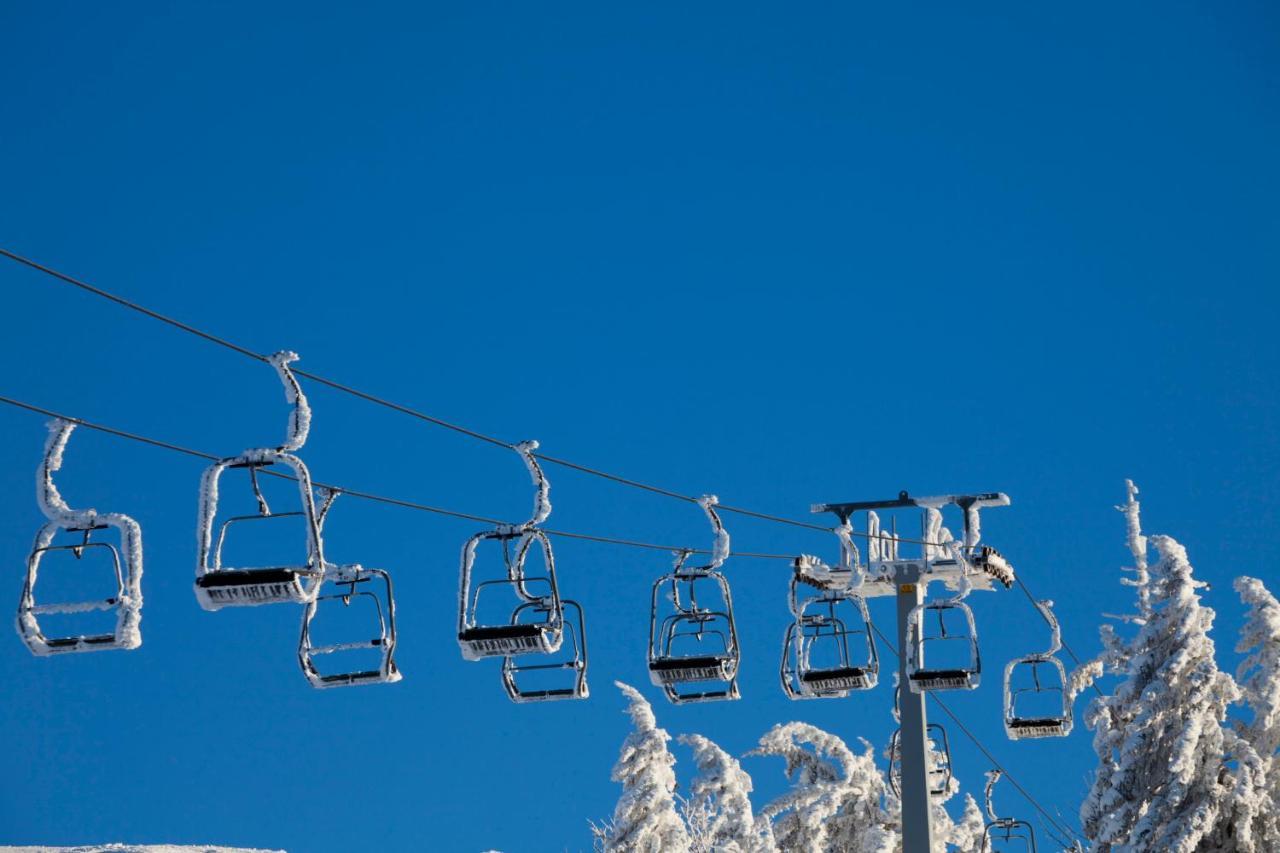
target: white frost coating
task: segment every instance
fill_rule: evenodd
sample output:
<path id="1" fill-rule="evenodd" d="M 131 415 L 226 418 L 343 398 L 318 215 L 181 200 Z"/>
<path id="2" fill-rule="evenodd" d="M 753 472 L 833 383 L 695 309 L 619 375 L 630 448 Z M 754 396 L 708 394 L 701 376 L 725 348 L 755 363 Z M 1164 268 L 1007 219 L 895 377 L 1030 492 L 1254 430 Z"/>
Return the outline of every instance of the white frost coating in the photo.
<path id="1" fill-rule="evenodd" d="M 852 594 L 857 594 L 862 588 L 865 578 L 866 571 L 860 560 L 860 553 L 852 540 L 852 528 L 847 521 L 831 530 L 839 539 L 840 547 L 839 564 L 833 567 L 818 557 L 806 554 L 799 555 L 793 562 L 793 567 L 802 580 L 825 589 L 835 589 L 846 590 Z"/>
<path id="2" fill-rule="evenodd" d="M 38 530 L 28 561 L 25 580 L 15 621 L 17 631 L 31 652 L 39 656 L 116 649 L 137 649 L 142 643 L 140 626 L 143 601 L 141 582 L 143 571 L 143 550 L 141 528 L 135 520 L 123 513 L 98 513 L 95 509 L 74 510 L 64 500 L 53 481 L 53 474 L 61 469 L 64 450 L 76 424 L 55 418 L 47 423 L 49 434 L 37 476 L 37 501 L 48 522 Z M 120 548 L 111 547 L 113 559 L 119 559 L 120 577 L 114 602 L 92 601 L 40 605 L 35 602 L 35 590 L 43 557 L 59 532 L 87 529 L 102 525 L 116 530 L 120 538 Z M 64 641 L 72 638 L 48 638 L 42 630 L 37 617 L 43 614 L 68 614 L 114 608 L 118 613 L 112 637 L 91 638 L 80 635 L 72 645 Z"/>
<path id="3" fill-rule="evenodd" d="M 311 420 L 311 410 L 307 399 L 289 365 L 300 358 L 295 352 L 281 351 L 270 356 L 269 360 L 277 372 L 285 389 L 286 399 L 293 408 L 289 418 L 285 442 L 277 448 L 280 452 L 295 452 L 301 449 L 308 437 Z"/>
<path id="4" fill-rule="evenodd" d="M 53 481 L 53 474 L 61 469 L 63 462 L 63 454 L 70 436 L 76 427 L 74 423 L 60 419 L 54 419 L 47 422 L 48 436 L 46 442 L 42 464 L 37 472 L 37 501 L 42 512 L 48 520 L 56 522 L 67 520 L 71 526 L 92 519 L 95 510 L 89 509 L 76 512 L 68 506 Z"/>
<path id="5" fill-rule="evenodd" d="M 747 755 L 783 757 L 792 789 L 753 813 L 750 797 L 754 783 L 741 765 L 710 740 L 697 735 L 681 737 L 681 742 L 693 747 L 698 769 L 682 811 L 676 809 L 674 758 L 667 749 L 668 734 L 657 726 L 651 707 L 636 690 L 618 683 L 629 699 L 634 728 L 624 744 L 612 778 L 625 784 L 612 821 L 592 828 L 597 851 L 623 850 L 650 853 L 774 853 L 793 850 L 808 853 L 901 853 L 901 805 L 876 762 L 873 748 L 863 740 L 861 754 L 855 754 L 840 738 L 806 723 L 795 722 L 774 726 Z M 967 794 L 962 819 L 953 821 L 943 804 L 959 790 L 954 777 L 946 792 L 932 802 L 935 844 L 931 853 L 990 853 L 982 849 L 984 823 L 977 803 Z M 931 740 L 930 755 L 935 764 L 943 760 Z"/>
<path id="6" fill-rule="evenodd" d="M 1234 802 L 1248 804 L 1248 809 L 1238 808 L 1234 827 L 1236 836 L 1248 835 L 1260 850 L 1280 850 L 1280 737 L 1280 604 L 1260 580 L 1240 576 L 1233 585 L 1249 609 L 1235 650 L 1245 655 L 1237 670 L 1244 703 L 1251 713 L 1249 722 L 1236 721 L 1236 731 L 1228 731 L 1229 751 L 1238 761 L 1238 791 Z"/>
<path id="7" fill-rule="evenodd" d="M 1084 832 L 1097 852 L 1159 850 L 1174 853 L 1238 848 L 1223 846 L 1228 827 L 1251 826 L 1259 803 L 1239 781 L 1257 763 L 1234 742 L 1224 723 L 1228 707 L 1241 697 L 1233 678 L 1217 669 L 1211 631 L 1215 613 L 1201 604 L 1197 590 L 1205 585 L 1196 581 L 1184 547 L 1168 536 L 1155 536 L 1150 539 L 1161 559 L 1149 569 L 1149 582 L 1137 581 L 1140 611 L 1145 605 L 1149 614 L 1133 638 L 1125 640 L 1109 625 L 1102 630 L 1107 669 L 1124 677 L 1112 694 L 1091 701 L 1084 721 L 1094 732 L 1094 748 L 1099 760 L 1091 790 L 1080 811 Z M 1126 508 L 1132 550 L 1141 569 L 1146 551 L 1136 546 L 1141 535 L 1133 485 Z M 1240 764 L 1233 768 L 1226 757 L 1234 755 Z M 1150 594 L 1146 606 L 1142 600 L 1143 590 Z"/>
<path id="8" fill-rule="evenodd" d="M 1073 702 L 1076 697 L 1085 690 L 1092 686 L 1104 673 L 1105 669 L 1103 661 L 1099 658 L 1081 664 L 1072 671 L 1068 679 L 1066 689 L 1068 702 Z"/>
<path id="9" fill-rule="evenodd" d="M 623 785 L 623 793 L 616 806 L 612 820 L 606 825 L 594 829 L 598 845 L 604 851 L 624 851 L 628 853 L 662 853 L 688 851 L 690 842 L 686 827 L 677 810 L 675 798 L 676 778 L 673 769 L 675 758 L 668 749 L 670 737 L 666 730 L 658 728 L 651 706 L 636 689 L 621 682 L 614 682 L 629 700 L 627 711 L 632 720 L 633 729 L 622 746 L 619 758 L 612 771 L 612 779 Z"/>
<path id="10" fill-rule="evenodd" d="M 892 817 L 885 807 L 888 789 L 883 775 L 875 763 L 873 748 L 864 741 L 862 753 L 854 754 L 840 738 L 804 723 L 795 722 L 776 726 L 760 739 L 760 746 L 749 755 L 775 755 L 786 760 L 785 772 L 793 781 L 792 790 L 762 808 L 761 814 L 774 820 L 774 833 L 780 850 L 821 851 L 859 853 L 888 853 L 897 849 L 899 844 Z"/>
<path id="11" fill-rule="evenodd" d="M 1124 506 L 1116 508 L 1126 515 L 1127 534 L 1126 538 L 1127 546 L 1134 558 L 1134 567 L 1125 571 L 1132 571 L 1135 576 L 1132 580 L 1125 579 L 1120 582 L 1137 588 L 1138 616 L 1132 620 L 1139 624 L 1150 615 L 1150 577 L 1148 569 L 1148 538 L 1141 533 L 1140 512 L 1140 503 L 1136 500 L 1139 490 L 1132 480 L 1126 480 L 1127 500 Z"/>
<path id="12" fill-rule="evenodd" d="M 765 853 L 776 850 L 770 826 L 766 820 L 755 820 L 749 796 L 753 789 L 751 777 L 742 769 L 740 763 L 713 742 L 700 735 L 680 735 L 679 741 L 693 749 L 698 774 L 690 785 L 690 795 L 684 806 L 684 815 L 689 828 L 691 853 Z"/>
<path id="13" fill-rule="evenodd" d="M 965 507 L 965 548 L 971 550 L 977 546 L 981 537 L 981 525 L 979 507 L 976 503 Z"/>
<path id="14" fill-rule="evenodd" d="M 730 537 L 724 527 L 719 515 L 714 508 L 720 502 L 716 495 L 705 495 L 697 499 L 697 503 L 705 512 L 712 526 L 715 537 L 713 546 L 711 564 L 706 568 L 713 569 L 718 569 L 730 555 Z"/>
<path id="15" fill-rule="evenodd" d="M 947 530 L 945 537 L 941 510 L 935 507 L 929 507 L 925 509 L 926 516 L 925 549 L 925 559 L 929 561 L 946 558 L 950 551 L 944 543 L 950 541 L 952 537 Z"/>
<path id="16" fill-rule="evenodd" d="M 525 528 L 538 526 L 548 518 L 552 511 L 552 507 L 549 497 L 550 484 L 534 454 L 540 445 L 535 439 L 518 443 L 514 449 L 520 454 L 529 472 L 535 488 L 533 515 L 523 526 Z"/>
<path id="17" fill-rule="evenodd" d="M 1236 676 L 1239 681 L 1245 703 L 1252 713 L 1251 722 L 1239 726 L 1239 733 L 1250 742 L 1261 756 L 1274 764 L 1280 747 L 1280 603 L 1259 579 L 1243 576 L 1235 579 L 1234 586 L 1242 601 L 1249 608 L 1246 621 L 1241 630 L 1236 650 L 1246 656 L 1238 667 Z"/>

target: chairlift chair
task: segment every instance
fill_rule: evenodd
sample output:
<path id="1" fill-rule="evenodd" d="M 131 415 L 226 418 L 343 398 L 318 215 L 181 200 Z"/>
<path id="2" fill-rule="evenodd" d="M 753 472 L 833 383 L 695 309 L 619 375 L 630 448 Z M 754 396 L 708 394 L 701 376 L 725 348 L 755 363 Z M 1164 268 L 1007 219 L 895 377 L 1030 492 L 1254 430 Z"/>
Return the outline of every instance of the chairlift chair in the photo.
<path id="1" fill-rule="evenodd" d="M 141 645 L 141 615 L 142 539 L 140 525 L 129 516 L 119 513 L 99 513 L 95 510 L 73 510 L 66 503 L 53 482 L 53 474 L 61 468 L 63 451 L 76 424 L 56 418 L 48 424 L 49 433 L 39 473 L 37 500 L 48 521 L 38 531 L 29 557 L 15 624 L 20 637 L 31 652 L 38 656 L 116 649 L 135 649 Z M 113 573 L 114 594 L 95 600 L 39 604 L 36 599 L 37 580 L 46 556 L 69 553 L 78 561 L 88 552 L 101 553 L 108 561 Z M 52 636 L 41 624 L 40 617 L 45 615 L 87 613 L 94 611 L 114 611 L 117 617 L 111 633 Z M 96 532 L 114 530 L 120 545 L 90 539 Z M 68 544 L 53 544 L 60 534 L 69 534 L 78 540 Z"/>
<path id="2" fill-rule="evenodd" d="M 1062 648 L 1060 627 L 1052 608 L 1052 601 L 1045 600 L 1035 603 L 1051 628 L 1051 642 L 1048 650 L 1013 660 L 1006 665 L 1004 673 L 1004 722 L 1007 735 L 1012 739 L 1023 739 L 1068 736 L 1073 728 L 1073 716 L 1066 672 L 1063 663 L 1054 656 Z"/>
<path id="3" fill-rule="evenodd" d="M 323 583 L 339 587 L 338 591 L 318 594 L 305 608 L 299 642 L 298 657 L 303 673 L 313 687 L 321 689 L 336 687 L 398 682 L 403 677 L 394 659 L 396 643 L 396 615 L 392 583 L 389 573 L 380 569 L 367 569 L 357 564 L 326 567 Z M 376 631 L 371 638 L 317 645 L 313 642 L 312 627 L 322 606 L 326 612 L 340 604 L 349 607 L 356 603 L 367 603 L 375 620 Z M 375 650 L 380 654 L 377 668 L 347 669 L 331 673 L 322 673 L 315 660 L 317 656 L 335 655 L 340 658 L 343 652 Z M 381 595 L 373 590 L 375 586 L 381 586 Z"/>
<path id="4" fill-rule="evenodd" d="M 202 480 L 198 537 L 199 555 L 195 585 L 196 596 L 202 608 L 213 611 L 228 606 L 252 606 L 276 603 L 310 603 L 316 598 L 322 582 L 325 566 L 321 529 L 328 503 L 318 509 L 309 470 L 294 453 L 305 443 L 309 429 L 310 408 L 289 365 L 299 357 L 292 352 L 279 352 L 269 358 L 285 388 L 287 401 L 292 405 L 286 441 L 278 447 L 253 449 L 236 456 L 218 460 L 205 471 Z M 300 517 L 304 520 L 306 531 L 306 557 L 305 562 L 279 565 L 227 567 L 223 565 L 222 554 L 228 531 L 234 525 Z M 233 516 L 227 519 L 214 531 L 218 508 L 220 481 L 225 472 L 233 469 L 246 469 L 258 507 L 257 514 Z M 259 472 L 274 465 L 289 469 L 299 491 L 300 510 L 274 513 L 261 492 Z"/>
<path id="5" fill-rule="evenodd" d="M 970 589 L 967 577 L 961 576 L 961 590 L 955 597 L 943 600 L 923 603 L 912 608 L 908 617 L 912 637 L 907 647 L 906 673 L 908 685 L 913 692 L 956 689 L 974 690 L 980 684 L 981 664 L 976 625 L 972 611 L 963 601 Z M 933 649 L 935 653 L 945 649 L 951 650 L 958 646 L 961 650 L 958 665 L 936 666 L 929 663 L 928 649 Z"/>
<path id="6" fill-rule="evenodd" d="M 467 541 L 462 550 L 460 578 L 458 638 L 462 656 L 468 660 L 530 654 L 552 654 L 560 649 L 564 632 L 564 614 L 555 571 L 554 555 L 548 536 L 537 527 L 550 515 L 549 484 L 534 455 L 538 442 L 528 441 L 515 446 L 525 463 L 535 486 L 534 514 L 529 521 L 519 525 L 501 525 L 494 529 L 476 534 Z M 518 603 L 510 620 L 498 622 L 492 620 L 482 621 L 479 607 L 482 592 L 507 589 L 513 592 Z M 477 582 L 475 568 L 477 546 L 487 540 L 501 543 L 505 571 L 501 577 Z M 545 576 L 530 576 L 524 569 L 529 553 L 535 546 L 541 551 L 546 570 Z M 537 620 L 523 621 L 514 617 L 519 611 L 539 615 Z M 536 605 L 526 611 L 519 610 L 526 604 Z"/>
<path id="7" fill-rule="evenodd" d="M 1036 843 L 1034 830 L 1031 824 L 1022 820 L 998 817 L 995 812 L 992 800 L 992 792 L 995 784 L 1004 772 L 1000 770 L 994 770 L 987 773 L 987 782 L 985 790 L 985 798 L 986 810 L 990 821 L 984 829 L 981 848 L 982 853 L 1036 853 Z"/>
<path id="8" fill-rule="evenodd" d="M 862 585 L 863 570 L 851 538 L 851 529 L 846 522 L 835 530 L 841 541 L 841 564 L 830 568 L 815 558 L 803 555 L 795 560 L 788 601 L 795 620 L 788 628 L 784 641 L 781 680 L 789 698 L 842 698 L 854 690 L 870 689 L 878 683 L 879 662 L 866 601 L 858 592 Z M 817 594 L 807 595 L 800 592 L 801 587 L 816 587 Z M 818 654 L 824 657 L 821 663 L 814 662 Z"/>
<path id="9" fill-rule="evenodd" d="M 568 649 L 562 642 L 560 660 L 543 661 L 539 658 L 506 656 L 503 661 L 502 672 L 503 684 L 509 698 L 516 703 L 585 699 L 589 697 L 589 689 L 586 677 L 588 664 L 584 614 L 576 600 L 564 599 L 561 603 L 566 612 L 565 631 L 568 641 Z M 521 686 L 521 674 L 544 678 L 558 671 L 568 672 L 569 686 L 540 687 Z M 544 623 L 547 618 L 544 605 L 539 602 L 526 602 L 518 607 L 512 617 L 513 622 L 520 622 L 524 614 L 531 613 Z"/>
<path id="10" fill-rule="evenodd" d="M 929 723 L 926 727 L 926 734 L 935 762 L 929 769 L 928 777 L 930 781 L 929 792 L 932 797 L 943 797 L 950 793 L 953 775 L 950 749 L 946 730 L 941 724 Z M 889 751 L 890 768 L 889 784 L 896 797 L 901 795 L 900 785 L 901 779 L 901 729 L 897 728 L 891 737 Z"/>
<path id="11" fill-rule="evenodd" d="M 709 495 L 697 500 L 712 524 L 716 539 L 709 564 L 694 567 L 686 566 L 690 551 L 679 551 L 673 570 L 655 581 L 652 592 L 648 666 L 651 682 L 662 689 L 672 704 L 740 699 L 737 678 L 740 661 L 740 650 L 728 581 L 718 570 L 729 554 L 729 538 L 714 508 L 719 499 Z M 701 606 L 697 592 L 711 588 L 723 603 L 723 609 Z M 684 689 L 689 685 L 704 685 L 710 682 L 723 682 L 725 686 L 717 689 Z M 664 615 L 661 601 L 664 591 L 671 610 Z M 683 651 L 692 642 L 698 650 L 691 654 Z"/>

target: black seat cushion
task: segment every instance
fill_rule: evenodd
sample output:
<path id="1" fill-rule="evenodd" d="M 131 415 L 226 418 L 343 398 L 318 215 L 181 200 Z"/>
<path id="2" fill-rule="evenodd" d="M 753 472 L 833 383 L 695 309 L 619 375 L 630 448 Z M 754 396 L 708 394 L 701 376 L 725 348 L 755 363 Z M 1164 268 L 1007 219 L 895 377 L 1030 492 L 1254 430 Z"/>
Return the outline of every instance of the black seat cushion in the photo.
<path id="1" fill-rule="evenodd" d="M 459 633 L 459 639 L 466 641 L 494 639 L 525 638 L 539 637 L 545 629 L 545 625 L 534 623 L 526 624 L 489 626 L 479 626 L 467 629 Z"/>
<path id="2" fill-rule="evenodd" d="M 850 678 L 861 678 L 865 676 L 865 670 L 858 667 L 844 667 L 840 668 L 812 670 L 804 672 L 801 676 L 801 681 L 808 682 L 823 681 Z"/>
<path id="3" fill-rule="evenodd" d="M 262 569 L 214 571 L 197 577 L 196 585 L 201 588 L 210 588 L 278 583 L 291 583 L 300 576 L 315 574 L 296 569 L 284 568 L 266 568 Z"/>
<path id="4" fill-rule="evenodd" d="M 693 657 L 660 658 L 649 662 L 650 669 L 660 671 L 678 669 L 691 669 L 714 668 L 721 666 L 725 658 L 717 656 L 697 656 Z"/>
<path id="5" fill-rule="evenodd" d="M 960 669 L 951 669 L 947 670 L 923 670 L 915 672 L 910 676 L 912 680 L 957 679 L 966 679 L 971 675 L 971 671 Z"/>

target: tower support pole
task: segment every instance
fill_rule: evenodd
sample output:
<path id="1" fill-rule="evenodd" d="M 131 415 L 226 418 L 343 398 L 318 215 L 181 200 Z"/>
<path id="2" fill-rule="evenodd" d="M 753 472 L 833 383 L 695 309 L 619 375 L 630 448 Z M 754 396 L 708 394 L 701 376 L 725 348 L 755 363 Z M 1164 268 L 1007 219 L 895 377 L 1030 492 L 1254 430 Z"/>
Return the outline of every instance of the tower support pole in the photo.
<path id="1" fill-rule="evenodd" d="M 931 818 L 929 759 L 925 694 L 911 691 L 908 684 L 906 665 L 908 645 L 913 639 L 908 617 L 912 608 L 923 602 L 925 586 L 921 581 L 921 564 L 906 561 L 897 567 L 897 641 L 899 652 L 899 707 L 901 731 L 899 742 L 901 806 L 903 853 L 931 853 L 933 838 Z"/>

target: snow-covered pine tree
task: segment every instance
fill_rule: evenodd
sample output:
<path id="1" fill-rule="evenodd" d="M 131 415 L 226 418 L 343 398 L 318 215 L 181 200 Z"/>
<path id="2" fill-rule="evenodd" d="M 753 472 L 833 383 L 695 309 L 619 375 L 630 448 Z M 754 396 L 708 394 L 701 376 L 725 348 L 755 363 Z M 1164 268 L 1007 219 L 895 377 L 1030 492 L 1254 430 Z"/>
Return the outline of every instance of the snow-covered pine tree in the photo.
<path id="1" fill-rule="evenodd" d="M 1086 714 L 1086 724 L 1095 731 L 1094 747 L 1100 761 L 1092 788 L 1080 812 L 1084 831 L 1098 853 L 1157 850 L 1174 853 L 1221 849 L 1222 827 L 1236 818 L 1231 800 L 1237 784 L 1226 758 L 1228 737 L 1223 733 L 1227 707 L 1240 696 L 1232 677 L 1218 670 L 1210 635 L 1215 613 L 1202 605 L 1196 590 L 1205 585 L 1195 580 L 1184 547 L 1168 536 L 1150 537 L 1160 559 L 1155 566 L 1147 566 L 1146 538 L 1141 534 L 1135 488 L 1131 485 L 1126 512 L 1129 544 L 1136 560 L 1135 579 L 1127 582 L 1137 588 L 1138 614 L 1126 620 L 1140 626 L 1136 635 L 1125 642 L 1115 631 L 1103 631 L 1107 668 L 1124 679 L 1112 694 L 1093 700 Z"/>
<path id="2" fill-rule="evenodd" d="M 1240 576 L 1234 585 L 1242 600 L 1249 608 L 1236 650 L 1246 656 L 1236 671 L 1243 699 L 1251 715 L 1250 719 L 1237 725 L 1237 734 L 1251 749 L 1256 761 L 1258 803 L 1250 829 L 1254 843 L 1262 850 L 1280 850 L 1280 745 L 1280 604 L 1259 579 Z"/>
<path id="3" fill-rule="evenodd" d="M 673 769 L 675 758 L 668 749 L 670 734 L 658 727 L 651 707 L 638 690 L 621 682 L 614 682 L 629 700 L 627 711 L 632 720 L 633 730 L 625 740 L 612 773 L 612 779 L 622 784 L 623 792 L 616 805 L 613 817 L 605 826 L 593 827 L 597 848 L 610 853 L 682 853 L 689 849 L 689 836 L 675 802 L 676 777 Z"/>
<path id="4" fill-rule="evenodd" d="M 732 756 L 703 735 L 680 735 L 679 741 L 692 748 L 699 773 L 690 785 L 690 796 L 685 803 L 684 812 L 689 831 L 691 853 L 774 853 L 777 849 L 769 821 L 764 818 L 755 819 L 749 796 L 753 788 L 751 777 Z"/>
<path id="5" fill-rule="evenodd" d="M 883 803 L 887 788 L 883 774 L 876 765 L 872 747 L 864 742 L 864 752 L 856 756 L 840 738 L 806 723 L 792 722 L 777 725 L 762 737 L 757 748 L 747 755 L 782 757 L 786 763 L 785 772 L 793 781 L 793 789 L 761 809 L 762 816 L 774 822 L 774 832 L 779 850 L 813 853 L 844 851 L 851 853 L 891 853 L 898 848 L 899 838 L 891 827 Z"/>

